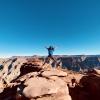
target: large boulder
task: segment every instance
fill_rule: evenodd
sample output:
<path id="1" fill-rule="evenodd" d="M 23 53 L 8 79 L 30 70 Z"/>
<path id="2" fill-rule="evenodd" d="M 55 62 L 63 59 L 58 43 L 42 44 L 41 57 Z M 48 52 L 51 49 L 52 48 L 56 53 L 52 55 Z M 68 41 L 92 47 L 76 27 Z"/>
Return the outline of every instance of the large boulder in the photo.
<path id="1" fill-rule="evenodd" d="M 72 100 L 99 100 L 100 98 L 100 92 L 99 94 L 100 90 L 100 76 L 98 75 L 92 74 L 88 74 L 90 75 L 83 76 L 81 80 L 80 81 L 79 85 L 74 88 L 69 88 L 69 91 L 72 98 Z"/>
<path id="2" fill-rule="evenodd" d="M 99 95 L 100 87 L 100 76 L 94 75 L 87 75 L 89 76 L 85 76 L 80 80 L 80 84 L 83 86 L 90 96 L 90 99 L 93 100 L 96 99 L 94 100 L 100 100 L 97 98 L 100 98 L 100 93 Z M 94 99 L 93 99 L 93 98 L 94 98 Z"/>
<path id="3" fill-rule="evenodd" d="M 43 100 L 71 100 L 71 97 L 70 97 L 68 88 L 65 82 L 59 78 L 55 78 L 55 81 L 50 79 L 48 79 L 41 77 L 34 77 L 36 78 L 31 78 L 24 83 L 24 84 L 26 87 L 24 88 L 22 92 L 24 96 L 30 99 Z"/>

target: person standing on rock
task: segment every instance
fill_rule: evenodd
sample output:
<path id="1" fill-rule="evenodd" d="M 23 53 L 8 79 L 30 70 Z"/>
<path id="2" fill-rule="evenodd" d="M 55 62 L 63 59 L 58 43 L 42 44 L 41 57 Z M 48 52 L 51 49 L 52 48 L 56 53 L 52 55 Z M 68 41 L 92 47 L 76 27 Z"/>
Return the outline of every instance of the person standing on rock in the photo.
<path id="1" fill-rule="evenodd" d="M 56 61 L 53 56 L 53 53 L 55 49 L 53 46 L 48 46 L 50 47 L 46 48 L 48 51 L 48 58 L 51 59 L 55 62 L 56 62 Z"/>
<path id="2" fill-rule="evenodd" d="M 47 51 L 48 49 L 48 54 L 47 58 L 46 58 L 44 63 L 43 66 L 47 63 L 51 65 L 53 64 L 51 63 L 55 63 L 54 65 L 55 67 L 56 62 L 56 61 L 53 56 L 53 53 L 55 49 L 53 46 L 46 47 Z"/>
<path id="3" fill-rule="evenodd" d="M 53 57 L 53 53 L 55 48 L 52 46 L 50 46 L 47 48 L 48 52 L 48 57 Z"/>

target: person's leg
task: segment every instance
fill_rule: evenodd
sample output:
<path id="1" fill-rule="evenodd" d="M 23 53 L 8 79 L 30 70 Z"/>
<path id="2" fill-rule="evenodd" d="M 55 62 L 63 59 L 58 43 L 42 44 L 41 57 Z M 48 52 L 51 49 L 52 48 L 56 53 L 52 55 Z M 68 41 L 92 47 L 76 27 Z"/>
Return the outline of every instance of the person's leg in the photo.
<path id="1" fill-rule="evenodd" d="M 52 55 L 51 58 L 52 59 L 54 64 L 54 68 L 56 68 L 57 64 L 57 61 L 56 60 Z"/>

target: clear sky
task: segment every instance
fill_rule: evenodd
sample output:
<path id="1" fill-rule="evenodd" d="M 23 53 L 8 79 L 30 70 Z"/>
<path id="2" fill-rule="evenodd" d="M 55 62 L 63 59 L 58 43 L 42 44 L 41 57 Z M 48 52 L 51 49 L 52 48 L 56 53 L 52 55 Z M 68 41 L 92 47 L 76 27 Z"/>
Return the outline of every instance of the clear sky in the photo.
<path id="1" fill-rule="evenodd" d="M 4 56 L 4 57 L 16 55 L 46 55 L 47 53 L 46 49 L 43 47 L 50 45 L 54 45 L 56 48 L 55 54 L 63 54 L 67 55 L 74 54 L 100 54 L 100 0 L 0 0 L 0 57 Z"/>

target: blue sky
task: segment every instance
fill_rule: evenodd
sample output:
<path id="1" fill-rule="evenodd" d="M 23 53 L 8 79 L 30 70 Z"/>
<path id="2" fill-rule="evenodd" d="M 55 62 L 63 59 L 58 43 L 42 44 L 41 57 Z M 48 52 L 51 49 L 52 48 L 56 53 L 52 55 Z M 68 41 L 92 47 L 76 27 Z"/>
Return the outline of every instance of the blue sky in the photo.
<path id="1" fill-rule="evenodd" d="M 56 48 L 55 54 L 64 54 L 68 55 L 73 54 L 100 54 L 100 5 L 100 1 L 98 0 L 0 0 L 0 57 L 4 57 L 16 55 L 32 55 L 36 54 L 40 55 L 44 55 L 48 54 L 44 47 L 50 45 L 54 45 Z"/>

